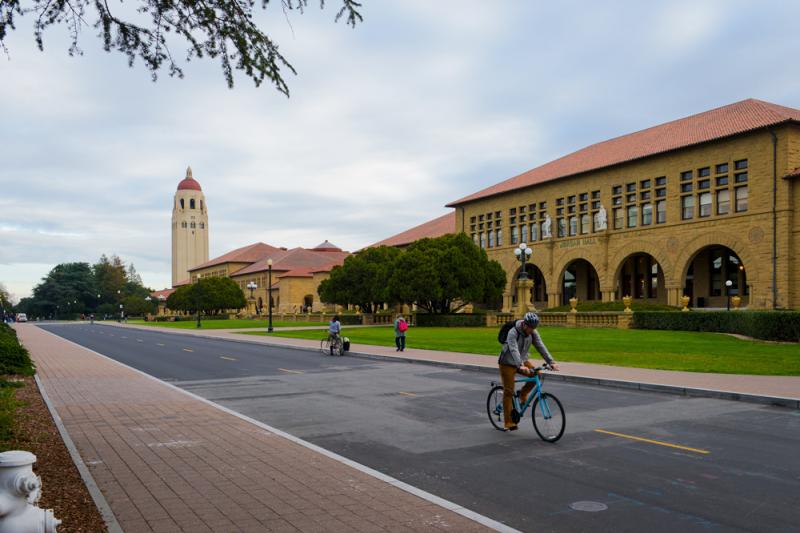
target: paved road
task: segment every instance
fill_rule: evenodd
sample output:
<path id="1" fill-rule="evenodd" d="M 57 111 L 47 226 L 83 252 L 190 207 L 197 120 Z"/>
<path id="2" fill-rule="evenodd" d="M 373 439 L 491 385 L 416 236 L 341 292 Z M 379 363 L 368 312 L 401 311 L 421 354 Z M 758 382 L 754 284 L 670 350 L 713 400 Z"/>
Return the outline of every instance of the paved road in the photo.
<path id="1" fill-rule="evenodd" d="M 517 433 L 505 434 L 491 429 L 485 415 L 485 400 L 491 375 L 419 365 L 383 362 L 352 357 L 330 358 L 315 352 L 96 325 L 51 325 L 48 330 L 192 392 L 524 531 L 800 531 L 800 461 L 796 460 L 800 436 L 799 411 L 712 399 L 695 399 L 551 382 L 547 388 L 561 399 L 567 412 L 567 433 L 555 446 L 539 440 L 527 418 Z M 602 508 L 594 512 L 579 509 Z"/>

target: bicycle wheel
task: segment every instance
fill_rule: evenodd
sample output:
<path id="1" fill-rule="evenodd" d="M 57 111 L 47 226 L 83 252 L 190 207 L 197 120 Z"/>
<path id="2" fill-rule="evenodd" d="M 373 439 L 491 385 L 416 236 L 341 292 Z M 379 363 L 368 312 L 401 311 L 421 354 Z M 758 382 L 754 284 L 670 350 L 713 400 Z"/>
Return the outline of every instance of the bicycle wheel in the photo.
<path id="1" fill-rule="evenodd" d="M 330 338 L 326 338 L 321 340 L 320 346 L 320 350 L 323 355 L 329 355 L 330 353 Z"/>
<path id="2" fill-rule="evenodd" d="M 332 355 L 339 356 L 343 355 L 343 341 L 341 337 L 337 337 L 332 343 Z"/>
<path id="3" fill-rule="evenodd" d="M 531 416 L 536 433 L 545 441 L 553 443 L 560 439 L 564 432 L 565 428 L 565 413 L 561 403 L 554 395 L 547 393 L 542 393 L 541 397 L 536 399 L 533 404 Z"/>
<path id="4" fill-rule="evenodd" d="M 503 386 L 496 386 L 491 389 L 487 399 L 487 413 L 490 421 L 496 430 L 504 431 L 503 398 Z"/>

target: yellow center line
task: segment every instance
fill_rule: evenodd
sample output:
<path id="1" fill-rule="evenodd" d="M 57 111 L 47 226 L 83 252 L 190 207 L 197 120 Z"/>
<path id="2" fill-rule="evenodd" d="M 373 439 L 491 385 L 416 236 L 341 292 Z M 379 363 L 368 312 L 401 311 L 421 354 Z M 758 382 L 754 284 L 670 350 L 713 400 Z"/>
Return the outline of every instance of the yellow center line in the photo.
<path id="1" fill-rule="evenodd" d="M 231 361 L 237 361 L 237 359 L 235 358 L 230 357 L 226 356 L 220 356 L 221 359 L 223 359 Z"/>
<path id="2" fill-rule="evenodd" d="M 401 391 L 398 394 L 410 397 L 416 397 L 417 395 L 413 393 Z"/>
<path id="3" fill-rule="evenodd" d="M 183 348 L 183 351 L 189 352 L 193 352 L 193 349 L 187 348 Z"/>
<path id="4" fill-rule="evenodd" d="M 279 368 L 277 369 L 283 372 L 295 374 L 302 374 L 305 372 L 301 371 L 292 370 L 281 368 Z"/>
<path id="5" fill-rule="evenodd" d="M 693 452 L 701 454 L 710 454 L 710 451 L 673 444 L 664 442 L 630 435 L 599 429 L 593 430 L 596 432 L 633 440 L 643 442 L 659 445 L 674 448 Z"/>

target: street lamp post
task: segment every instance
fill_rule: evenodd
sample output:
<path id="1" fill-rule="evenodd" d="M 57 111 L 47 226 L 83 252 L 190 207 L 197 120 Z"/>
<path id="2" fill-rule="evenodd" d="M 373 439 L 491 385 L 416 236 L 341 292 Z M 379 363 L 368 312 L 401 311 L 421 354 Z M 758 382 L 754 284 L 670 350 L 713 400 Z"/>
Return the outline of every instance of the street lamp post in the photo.
<path id="1" fill-rule="evenodd" d="M 151 296 L 147 295 L 149 296 L 145 297 L 145 301 L 147 302 L 147 313 L 151 314 L 152 308 L 150 307 L 150 303 L 152 300 Z M 147 319 L 147 315 L 144 316 L 145 320 Z"/>
<path id="2" fill-rule="evenodd" d="M 123 304 L 121 303 L 119 304 L 120 312 L 120 322 L 121 324 L 124 318 L 124 311 Z"/>
<path id="3" fill-rule="evenodd" d="M 730 311 L 730 289 L 732 285 L 733 284 L 731 280 L 726 280 L 725 284 L 726 288 L 727 304 L 727 310 Z"/>
<path id="4" fill-rule="evenodd" d="M 527 244 L 523 242 L 514 251 L 516 258 L 521 262 L 520 273 L 517 279 L 524 280 L 528 279 L 527 273 L 525 267 L 526 262 L 532 254 L 531 248 L 527 247 Z"/>
<path id="5" fill-rule="evenodd" d="M 257 288 L 257 284 L 253 281 L 249 281 L 251 282 L 247 283 L 246 288 L 250 290 L 250 299 L 249 297 L 250 302 L 252 302 L 255 313 L 258 314 L 258 312 L 255 305 L 253 292 Z M 248 314 L 249 312 L 249 304 L 248 302 Z"/>
<path id="6" fill-rule="evenodd" d="M 268 307 L 268 332 L 273 332 L 272 317 L 272 278 L 272 268 L 273 262 L 270 257 L 267 262 L 268 270 L 268 285 L 267 289 Z"/>

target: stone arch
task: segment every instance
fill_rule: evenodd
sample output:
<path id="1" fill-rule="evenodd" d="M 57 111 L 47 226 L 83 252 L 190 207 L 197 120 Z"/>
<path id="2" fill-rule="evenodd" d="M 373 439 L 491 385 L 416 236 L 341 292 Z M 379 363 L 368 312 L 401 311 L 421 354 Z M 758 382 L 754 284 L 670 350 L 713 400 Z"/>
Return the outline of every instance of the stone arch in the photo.
<path id="1" fill-rule="evenodd" d="M 659 246 L 648 241 L 637 239 L 622 246 L 609 261 L 608 265 L 609 271 L 613 270 L 613 274 L 609 278 L 609 282 L 613 285 L 619 276 L 620 271 L 629 256 L 639 253 L 646 253 L 655 259 L 661 267 L 664 273 L 665 283 L 668 285 L 680 284 L 682 278 L 675 278 L 674 265 L 667 257 L 665 246 Z"/>
<path id="2" fill-rule="evenodd" d="M 724 246 L 734 251 L 747 268 L 748 284 L 753 284 L 761 279 L 759 266 L 750 248 L 741 240 L 729 234 L 717 231 L 704 233 L 687 242 L 679 252 L 674 263 L 680 270 L 679 275 L 676 279 L 679 284 L 683 283 L 689 268 L 696 255 L 705 248 L 716 245 Z"/>
<path id="3" fill-rule="evenodd" d="M 576 247 L 568 250 L 554 258 L 554 266 L 553 270 L 550 274 L 550 279 L 547 280 L 549 286 L 560 289 L 563 278 L 563 274 L 567 266 L 572 262 L 578 259 L 583 259 L 590 263 L 593 267 L 598 276 L 598 280 L 601 287 L 606 286 L 608 279 L 608 274 L 605 261 L 600 250 L 590 250 L 587 248 L 580 248 Z M 595 246 L 591 248 L 599 248 L 599 246 Z"/>
<path id="4" fill-rule="evenodd" d="M 547 307 L 547 300 L 548 280 L 544 270 L 541 265 L 535 261 L 526 261 L 526 271 L 528 275 L 528 279 L 531 279 L 534 283 L 531 294 L 531 302 L 536 306 Z M 516 306 L 517 290 L 517 283 L 521 270 L 521 266 L 517 263 L 516 268 L 508 281 L 509 290 L 512 301 Z"/>

